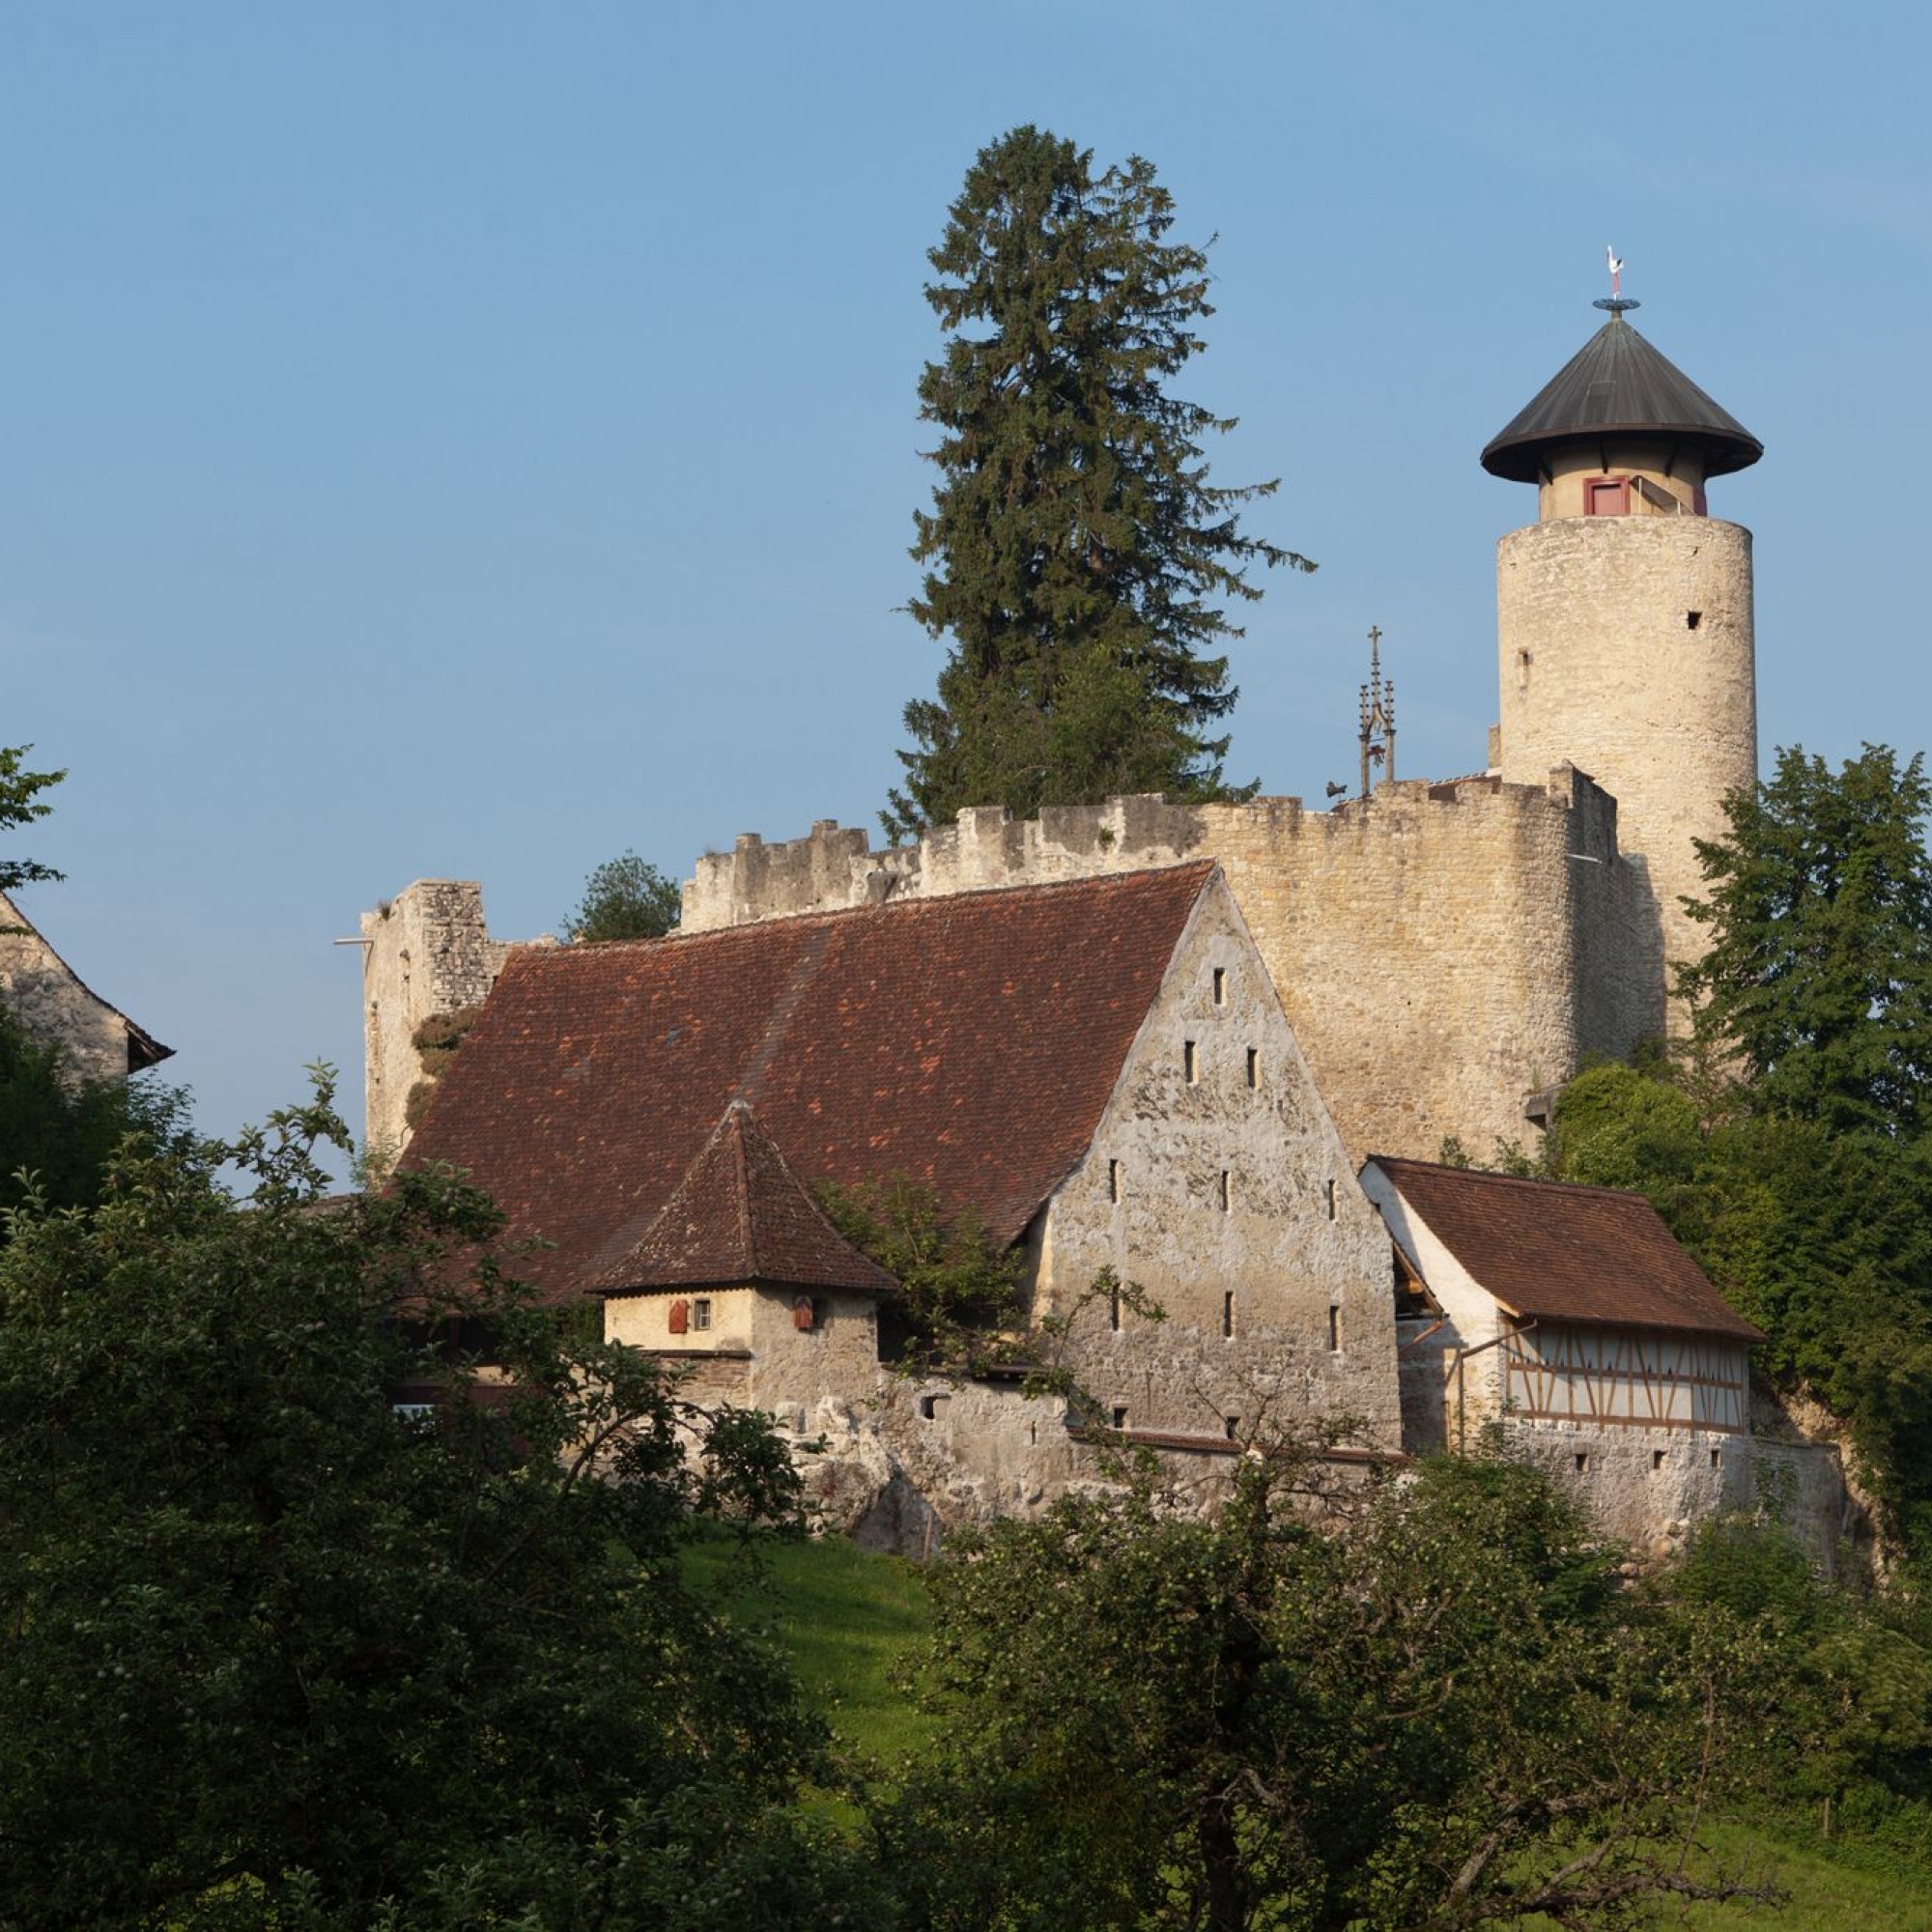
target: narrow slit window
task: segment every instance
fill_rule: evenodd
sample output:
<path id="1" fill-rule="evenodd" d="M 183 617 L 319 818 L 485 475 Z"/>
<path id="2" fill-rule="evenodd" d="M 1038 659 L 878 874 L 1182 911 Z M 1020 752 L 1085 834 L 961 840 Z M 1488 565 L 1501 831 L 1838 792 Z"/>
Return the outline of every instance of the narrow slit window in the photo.
<path id="1" fill-rule="evenodd" d="M 1325 1201 L 1326 1218 L 1332 1222 L 1337 1218 L 1337 1182 L 1331 1178 L 1325 1182 Z"/>
<path id="2" fill-rule="evenodd" d="M 1110 1203 L 1118 1204 L 1121 1199 L 1121 1180 L 1119 1160 L 1111 1157 L 1107 1163 L 1107 1193 Z"/>
<path id="3" fill-rule="evenodd" d="M 1197 1044 L 1194 1040 L 1188 1039 L 1183 1041 L 1183 1071 L 1185 1082 L 1190 1085 L 1197 1084 L 1199 1075 Z"/>
<path id="4" fill-rule="evenodd" d="M 1218 1197 L 1220 1212 L 1226 1213 L 1231 1210 L 1232 1199 L 1231 1174 L 1229 1170 L 1220 1170 L 1218 1181 Z"/>
<path id="5" fill-rule="evenodd" d="M 1120 1332 L 1122 1325 L 1122 1300 L 1120 1293 L 1117 1289 L 1110 1293 L 1109 1302 L 1109 1312 L 1110 1329 L 1114 1332 Z"/>
<path id="6" fill-rule="evenodd" d="M 1233 1338 L 1235 1331 L 1235 1295 L 1233 1291 L 1227 1291 L 1223 1293 L 1222 1303 L 1221 1331 L 1224 1338 Z"/>
<path id="7" fill-rule="evenodd" d="M 1214 967 L 1211 976 L 1213 1004 L 1217 1007 L 1226 1005 L 1227 975 L 1225 967 Z"/>
<path id="8" fill-rule="evenodd" d="M 1328 1333 L 1328 1350 L 1333 1353 L 1341 1350 L 1341 1311 L 1339 1305 L 1330 1304 L 1327 1312 Z"/>
<path id="9" fill-rule="evenodd" d="M 1258 1088 L 1259 1058 L 1258 1049 L 1251 1047 L 1246 1050 L 1245 1065 L 1245 1078 L 1247 1087 L 1251 1092 Z"/>
<path id="10" fill-rule="evenodd" d="M 1721 1468 L 1721 1452 L 1719 1448 L 1715 1447 L 1710 1450 L 1710 1466 L 1714 1471 Z"/>

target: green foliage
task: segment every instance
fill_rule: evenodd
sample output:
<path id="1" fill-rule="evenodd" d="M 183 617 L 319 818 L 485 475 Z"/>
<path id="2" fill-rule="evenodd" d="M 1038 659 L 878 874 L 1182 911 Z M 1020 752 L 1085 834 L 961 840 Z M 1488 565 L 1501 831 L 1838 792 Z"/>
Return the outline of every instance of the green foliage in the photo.
<path id="1" fill-rule="evenodd" d="M 947 1218 L 931 1186 L 901 1173 L 848 1188 L 822 1181 L 813 1189 L 819 1206 L 839 1235 L 895 1277 L 901 1292 L 880 1309 L 882 1355 L 916 1369 L 947 1364 L 985 1366 L 1013 1342 L 1024 1320 L 1022 1291 L 1024 1259 L 1017 1250 L 1001 1248 L 971 1211 Z"/>
<path id="2" fill-rule="evenodd" d="M 401 1176 L 386 1195 L 326 1206 L 314 1144 L 344 1140 L 324 1097 L 231 1146 L 196 1143 L 128 1152 L 92 1212 L 18 1211 L 0 1269 L 0 1926 L 360 1928 L 369 1924 L 649 1926 L 758 1923 L 815 1924 L 870 1883 L 789 1815 L 799 1779 L 819 1771 L 821 1735 L 778 1658 L 714 1616 L 683 1578 L 681 1549 L 708 1524 L 796 1520 L 798 1478 L 758 1417 L 699 1411 L 635 1350 L 581 1347 L 498 1272 L 490 1245 L 498 1218 L 486 1200 L 440 1172 Z M 392 1391 L 428 1382 L 440 1399 L 427 1419 L 391 1412 Z M 501 1380 L 448 1345 L 457 1329 L 489 1337 Z"/>
<path id="3" fill-rule="evenodd" d="M 1019 1245 L 1002 1248 L 971 1210 L 948 1218 L 930 1185 L 900 1173 L 851 1188 L 821 1180 L 813 1192 L 837 1232 L 896 1278 L 901 1292 L 880 1305 L 880 1355 L 908 1374 L 944 1373 L 961 1378 L 1003 1369 L 1016 1373 L 1027 1395 L 1063 1398 L 1088 1429 L 1104 1433 L 1105 1408 L 1079 1381 L 1068 1363 L 1068 1344 L 1090 1309 L 1104 1303 L 1148 1322 L 1164 1320 L 1164 1310 L 1139 1288 L 1105 1268 L 1059 1313 L 1031 1321 L 1024 1291 L 1028 1261 Z"/>
<path id="4" fill-rule="evenodd" d="M 30 1195 L 52 1208 L 88 1207 L 99 1200 L 108 1165 L 128 1136 L 151 1147 L 163 1146 L 183 1133 L 185 1097 L 177 1090 L 138 1080 L 89 1082 L 71 1078 L 57 1048 L 36 1044 L 4 1007 L 0 1007 L 0 1215 L 21 1206 Z"/>
<path id="5" fill-rule="evenodd" d="M 1642 1191 L 1731 1303 L 1770 1336 L 1757 1360 L 1781 1387 L 1809 1391 L 1849 1425 L 1864 1478 L 1886 1514 L 1885 1530 L 1917 1550 L 1932 1540 L 1932 1145 L 1877 1132 L 1845 1130 L 1788 1113 L 1753 1110 L 1748 1091 L 1716 1116 L 1706 1110 L 1684 1073 L 1655 1060 L 1646 1069 L 1605 1065 L 1581 1074 L 1560 1095 L 1548 1152 L 1557 1178 Z"/>
<path id="6" fill-rule="evenodd" d="M 572 943 L 661 938 L 678 924 L 681 908 L 680 884 L 629 850 L 620 856 L 601 864 L 587 876 L 582 901 L 563 922 L 564 938 Z"/>
<path id="7" fill-rule="evenodd" d="M 1559 1178 L 1642 1190 L 1729 1299 L 1771 1337 L 1758 1359 L 1782 1387 L 1810 1391 L 1851 1426 L 1858 1457 L 1892 1537 L 1918 1551 L 1932 1548 L 1932 1138 L 1925 1134 L 1932 1056 L 1932 883 L 1922 830 L 1932 796 L 1918 756 L 1903 765 L 1887 749 L 1870 747 L 1836 773 L 1794 748 L 1779 753 L 1772 781 L 1728 802 L 1729 837 L 1699 846 L 1710 895 L 1688 908 L 1711 928 L 1708 956 L 1678 975 L 1695 1014 L 1690 1051 L 1585 1071 L 1561 1094 L 1547 1157 Z"/>
<path id="8" fill-rule="evenodd" d="M 22 762 L 32 746 L 10 747 L 0 747 L 0 832 L 10 831 L 48 815 L 51 809 L 38 794 L 63 780 L 65 772 L 36 772 L 25 769 Z M 58 880 L 63 875 L 43 865 L 22 858 L 0 857 L 0 893 L 10 894 L 22 885 Z"/>
<path id="9" fill-rule="evenodd" d="M 1307 1492 L 1324 1487 L 1306 1453 L 1278 1452 L 1240 1463 L 1234 1497 L 1217 1521 L 1183 1520 L 1155 1507 L 1148 1491 L 1062 1501 L 1041 1521 L 997 1523 L 933 1576 L 938 1620 L 929 1678 L 949 1724 L 945 1748 L 880 1813 L 881 1842 L 910 1891 L 908 1922 L 929 1928 L 1470 1927 L 1544 1911 L 1566 1924 L 1612 1922 L 1647 1894 L 1721 1895 L 1737 1884 L 1686 1863 L 1685 1849 L 1758 1719 L 1765 1645 L 1715 1605 L 1688 1626 L 1620 1586 L 1613 1553 L 1595 1548 L 1574 1507 L 1532 1471 L 1505 1463 L 1431 1463 L 1412 1480 L 1327 1495 L 1347 1527 L 1310 1521 Z"/>
<path id="10" fill-rule="evenodd" d="M 1932 795 L 1919 755 L 1901 766 L 1889 748 L 1870 746 L 1836 773 L 1794 746 L 1779 752 L 1775 776 L 1751 797 L 1729 801 L 1729 837 L 1698 846 L 1709 896 L 1686 907 L 1712 929 L 1705 958 L 1679 970 L 1680 990 L 1696 1003 L 1698 1039 L 1714 1052 L 1742 1060 L 1754 1107 L 1789 1113 L 1830 1127 L 1914 1136 L 1932 1122 L 1932 878 L 1924 842 L 1924 822 Z"/>
<path id="11" fill-rule="evenodd" d="M 1261 595 L 1242 574 L 1253 563 L 1313 568 L 1298 555 L 1240 531 L 1237 507 L 1277 488 L 1210 485 L 1201 444 L 1235 424 L 1166 390 L 1202 344 L 1194 326 L 1210 313 L 1206 251 L 1168 241 L 1174 204 L 1149 162 L 1137 156 L 1095 176 L 1090 153 L 1031 125 L 1011 130 L 977 156 L 930 260 L 937 276 L 924 293 L 948 336 L 944 359 L 928 364 L 919 384 L 923 418 L 940 426 L 933 510 L 918 515 L 914 558 L 929 567 L 909 611 L 932 636 L 952 640 L 935 698 L 907 705 L 906 784 L 881 817 L 891 837 L 909 837 L 973 804 L 1004 804 L 1014 811 L 1154 789 L 1192 799 L 1247 795 L 1223 781 L 1227 735 L 1209 735 L 1236 699 L 1215 643 L 1241 635 L 1223 603 Z"/>
<path id="12" fill-rule="evenodd" d="M 1704 1525 L 1692 1540 L 1681 1567 L 1659 1581 L 1688 1626 L 1716 1608 L 1763 1645 L 1774 1665 L 1773 1697 L 1760 1729 L 1752 1778 L 1766 1806 L 1813 1815 L 1827 1833 L 1850 1811 L 1875 1823 L 1891 1815 L 1908 1817 L 1922 1839 L 1932 1828 L 1925 1802 L 1932 1797 L 1932 1650 L 1890 1603 L 1861 1598 L 1820 1579 L 1803 1550 L 1776 1524 L 1724 1520 Z"/>

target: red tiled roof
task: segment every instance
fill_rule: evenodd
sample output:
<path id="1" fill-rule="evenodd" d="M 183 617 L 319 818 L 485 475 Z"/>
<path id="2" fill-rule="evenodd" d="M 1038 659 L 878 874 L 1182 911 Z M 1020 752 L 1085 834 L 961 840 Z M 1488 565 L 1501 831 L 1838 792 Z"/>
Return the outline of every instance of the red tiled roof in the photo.
<path id="1" fill-rule="evenodd" d="M 495 1195 L 515 1236 L 540 1236 L 554 1245 L 519 1260 L 520 1271 L 554 1299 L 600 1279 L 639 1242 L 731 1099 L 747 1098 L 800 1177 L 851 1184 L 901 1172 L 933 1185 L 944 1211 L 975 1208 L 997 1240 L 1013 1240 L 1084 1153 L 1213 865 L 1202 861 L 1170 868 L 794 918 L 662 940 L 514 952 L 410 1147 L 408 1165 L 448 1160 Z"/>
<path id="2" fill-rule="evenodd" d="M 855 1290 L 880 1294 L 896 1292 L 895 1279 L 839 1236 L 795 1176 L 747 1101 L 735 1099 L 642 1237 L 629 1253 L 585 1286 L 597 1291 L 615 1292 L 736 1284 Z"/>
<path id="3" fill-rule="evenodd" d="M 1406 1203 L 1476 1282 L 1515 1316 L 1583 1323 L 1671 1328 L 1760 1341 L 1763 1333 L 1733 1311 L 1642 1196 L 1616 1190 L 1520 1179 L 1374 1154 L 1368 1164 L 1381 1169 Z"/>

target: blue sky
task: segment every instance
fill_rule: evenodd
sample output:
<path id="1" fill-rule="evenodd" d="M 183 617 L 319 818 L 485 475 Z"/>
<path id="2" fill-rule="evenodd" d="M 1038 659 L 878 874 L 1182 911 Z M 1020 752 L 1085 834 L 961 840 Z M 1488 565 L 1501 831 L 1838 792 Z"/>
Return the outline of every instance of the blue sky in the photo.
<path id="1" fill-rule="evenodd" d="M 1918 472 L 1932 431 L 1924 366 L 1932 226 L 1922 94 L 1932 19 L 1921 8 L 1719 4 L 1669 11 L 1402 4 L 605 5 L 0 6 L 0 737 L 71 772 L 29 851 L 71 874 L 26 906 L 90 982 L 176 1047 L 205 1128 L 225 1132 L 298 1093 L 305 1062 L 335 1060 L 359 1122 L 360 1047 L 355 916 L 417 876 L 479 877 L 497 931 L 554 928 L 596 863 L 630 846 L 673 872 L 745 830 L 791 837 L 820 817 L 868 823 L 895 776 L 902 703 L 930 690 L 942 654 L 905 616 L 912 514 L 931 487 L 914 384 L 940 339 L 921 293 L 928 248 L 976 150 L 1020 121 L 1157 164 L 1188 240 L 1215 235 L 1216 313 L 1182 392 L 1242 421 L 1212 454 L 1217 481 L 1283 480 L 1250 526 L 1321 561 L 1314 579 L 1276 574 L 1235 651 L 1235 774 L 1313 799 L 1352 769 L 1354 695 L 1373 623 L 1396 681 L 1405 775 L 1478 769 L 1493 709 L 1493 539 L 1533 514 L 1529 493 L 1480 471 L 1479 448 L 1590 333 L 1612 241 L 1643 331 L 1766 442 L 1762 466 L 1713 487 L 1713 509 L 1756 532 L 1761 739 L 1842 757 L 1869 738 L 1916 751 L 1928 740 Z"/>

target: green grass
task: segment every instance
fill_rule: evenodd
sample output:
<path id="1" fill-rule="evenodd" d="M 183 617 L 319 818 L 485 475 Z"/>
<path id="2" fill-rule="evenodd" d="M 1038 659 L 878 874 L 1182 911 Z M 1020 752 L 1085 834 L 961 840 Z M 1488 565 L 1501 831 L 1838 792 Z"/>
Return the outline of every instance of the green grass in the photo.
<path id="1" fill-rule="evenodd" d="M 864 1553 L 839 1538 L 764 1546 L 763 1581 L 738 1564 L 728 1543 L 701 1545 L 691 1556 L 692 1578 L 714 1591 L 732 1617 L 769 1632 L 789 1652 L 807 1695 L 848 1751 L 887 1768 L 927 1743 L 934 1724 L 893 1681 L 929 1625 L 929 1605 L 916 1568 L 903 1560 Z M 1708 1932 L 1762 1927 L 1767 1932 L 1932 1932 L 1932 1863 L 1850 1838 L 1825 1842 L 1779 1821 L 1719 1823 L 1703 1834 L 1711 1849 L 1728 1866 L 1769 1877 L 1791 1894 L 1785 1907 L 1671 1906 L 1658 1910 L 1654 1924 Z"/>
<path id="2" fill-rule="evenodd" d="M 713 1590 L 733 1619 L 770 1632 L 787 1650 L 810 1703 L 824 1717 L 841 1747 L 887 1766 L 924 1746 L 933 1723 L 892 1680 L 930 1623 L 928 1600 L 915 1566 L 905 1560 L 864 1552 L 840 1537 L 760 1545 L 762 1577 L 737 1560 L 734 1546 L 724 1542 L 701 1545 L 691 1555 L 693 1579 Z"/>

